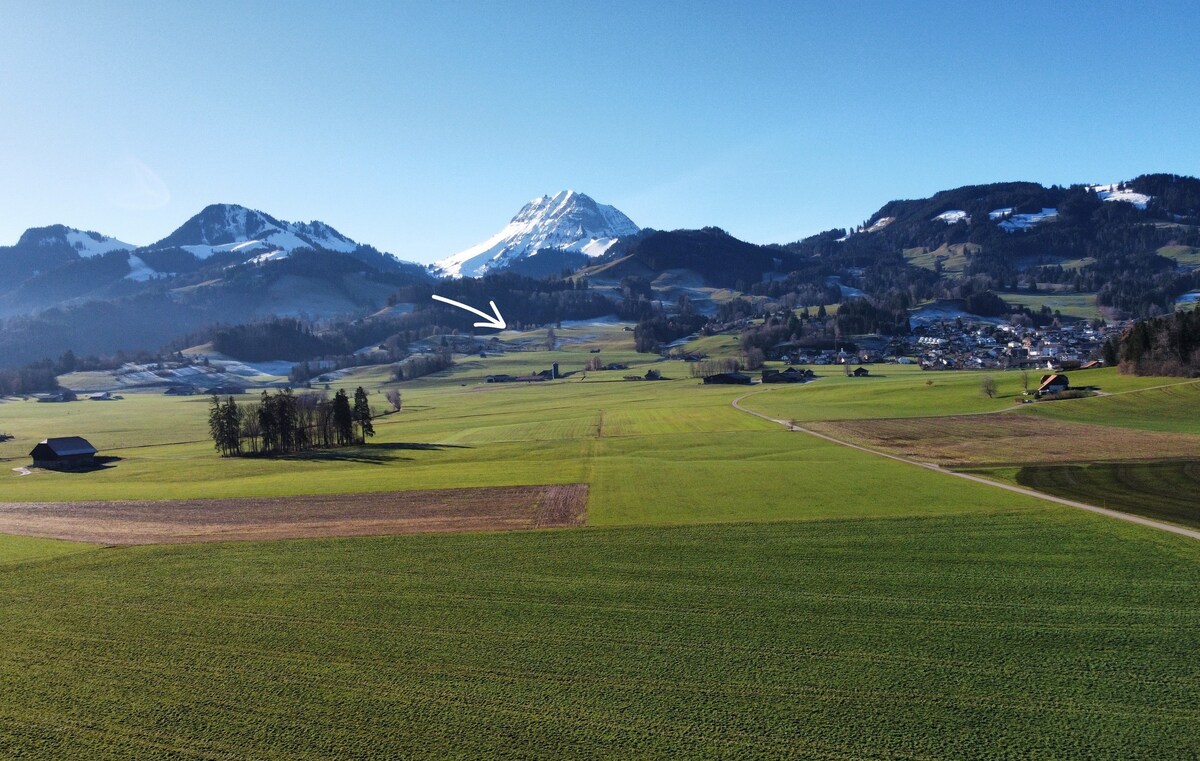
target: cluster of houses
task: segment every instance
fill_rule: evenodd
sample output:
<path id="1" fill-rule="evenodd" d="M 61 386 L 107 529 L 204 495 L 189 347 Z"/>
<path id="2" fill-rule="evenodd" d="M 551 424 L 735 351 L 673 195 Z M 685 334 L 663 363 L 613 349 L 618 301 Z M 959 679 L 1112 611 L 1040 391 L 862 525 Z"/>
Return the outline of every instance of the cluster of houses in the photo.
<path id="1" fill-rule="evenodd" d="M 811 368 L 802 368 L 793 366 L 783 370 L 765 369 L 761 371 L 760 384 L 806 383 L 818 377 Z M 723 372 L 702 377 L 703 384 L 718 385 L 750 385 L 754 383 L 754 379 L 751 375 L 740 372 Z M 853 377 L 865 377 L 869 375 L 869 369 L 860 366 L 847 374 Z"/>
<path id="2" fill-rule="evenodd" d="M 942 320 L 915 326 L 912 335 L 903 337 L 855 336 L 837 348 L 816 349 L 783 342 L 765 352 L 766 358 L 795 365 L 842 365 L 890 362 L 901 364 L 918 364 L 925 370 L 1023 369 L 1078 369 L 1097 365 L 1106 339 L 1121 327 L 1093 327 L 1081 322 L 1042 328 L 953 320 Z"/>
<path id="3" fill-rule="evenodd" d="M 922 368 L 930 370 L 957 369 L 1005 369 L 1014 368 L 1077 369 L 1098 366 L 1103 345 L 1110 333 L 1103 327 L 1094 328 L 1080 322 L 1056 327 L 1036 328 L 1008 324 L 990 325 L 961 325 L 956 322 L 940 322 L 918 327 L 908 343 L 906 354 L 915 355 Z"/>

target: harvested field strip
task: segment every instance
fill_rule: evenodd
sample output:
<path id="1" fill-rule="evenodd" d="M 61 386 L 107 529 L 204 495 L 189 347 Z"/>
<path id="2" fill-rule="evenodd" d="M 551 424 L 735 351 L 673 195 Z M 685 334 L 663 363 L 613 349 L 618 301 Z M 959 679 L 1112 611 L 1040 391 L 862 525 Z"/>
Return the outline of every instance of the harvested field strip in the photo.
<path id="1" fill-rule="evenodd" d="M 942 417 L 837 421 L 805 424 L 808 428 L 833 437 L 901 456 L 949 467 L 963 467 L 987 463 L 992 465 L 1011 464 L 1016 465 L 1097 461 L 1152 460 L 1200 456 L 1200 436 L 1180 433 L 1163 433 L 1059 421 L 1024 415 L 977 415 Z"/>
<path id="2" fill-rule="evenodd" d="M 119 545 L 386 535 L 417 533 L 509 530 L 583 525 L 585 521 L 588 486 L 577 484 L 305 496 L 278 498 L 204 499 L 169 501 L 138 501 L 38 503 L 0 503 L 0 533 Z"/>

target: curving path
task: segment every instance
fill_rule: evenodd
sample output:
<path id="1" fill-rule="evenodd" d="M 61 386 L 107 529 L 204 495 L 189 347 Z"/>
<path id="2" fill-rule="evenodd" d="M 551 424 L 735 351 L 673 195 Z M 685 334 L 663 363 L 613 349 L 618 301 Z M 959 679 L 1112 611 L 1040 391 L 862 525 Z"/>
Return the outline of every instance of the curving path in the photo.
<path id="1" fill-rule="evenodd" d="M 768 391 L 760 390 L 735 398 L 731 403 L 734 409 L 783 426 L 790 430 L 804 433 L 846 447 L 940 473 L 1079 509 L 1088 511 L 1168 532 L 1200 540 L 1200 531 L 1080 502 L 1057 497 L 1034 490 L 995 481 L 978 476 L 944 469 L 937 465 L 922 462 L 887 453 L 842 440 L 796 425 L 790 421 L 778 419 L 746 408 L 740 404 L 744 399 Z"/>

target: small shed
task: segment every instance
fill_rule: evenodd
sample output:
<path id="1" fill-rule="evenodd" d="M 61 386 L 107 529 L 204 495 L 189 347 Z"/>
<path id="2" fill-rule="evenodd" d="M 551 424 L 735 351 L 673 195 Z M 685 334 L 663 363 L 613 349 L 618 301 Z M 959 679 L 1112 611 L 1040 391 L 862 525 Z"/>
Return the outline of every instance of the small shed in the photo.
<path id="1" fill-rule="evenodd" d="M 96 465 L 95 458 L 98 450 L 85 439 L 77 436 L 49 438 L 39 443 L 30 453 L 34 467 L 58 470 L 77 470 L 90 468 Z"/>
<path id="2" fill-rule="evenodd" d="M 869 376 L 869 371 L 867 368 L 860 366 L 855 369 L 851 374 L 855 377 L 865 377 Z"/>

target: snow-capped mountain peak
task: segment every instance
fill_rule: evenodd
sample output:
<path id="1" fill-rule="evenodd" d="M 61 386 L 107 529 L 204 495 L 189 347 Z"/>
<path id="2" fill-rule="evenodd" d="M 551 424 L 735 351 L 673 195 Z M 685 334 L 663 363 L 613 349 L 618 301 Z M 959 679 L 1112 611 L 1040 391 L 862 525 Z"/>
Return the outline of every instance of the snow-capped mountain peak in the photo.
<path id="1" fill-rule="evenodd" d="M 283 258 L 300 248 L 321 249 L 344 253 L 354 252 L 359 245 L 323 222 L 298 223 L 281 221 L 263 212 L 232 204 L 212 204 L 204 209 L 171 234 L 151 247 L 155 249 L 179 247 L 202 259 L 206 259 L 218 253 L 233 252 L 244 254 L 256 254 L 255 259 L 261 260 Z"/>
<path id="2" fill-rule="evenodd" d="M 449 277 L 473 277 L 504 268 L 518 260 L 536 255 L 540 251 L 550 249 L 579 253 L 593 257 L 600 256 L 621 238 L 639 233 L 640 228 L 625 215 L 614 207 L 598 203 L 586 195 L 569 189 L 553 195 L 547 195 L 534 199 L 524 206 L 501 231 L 484 242 L 435 263 L 432 268 L 439 274 Z"/>

